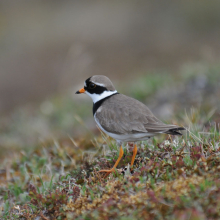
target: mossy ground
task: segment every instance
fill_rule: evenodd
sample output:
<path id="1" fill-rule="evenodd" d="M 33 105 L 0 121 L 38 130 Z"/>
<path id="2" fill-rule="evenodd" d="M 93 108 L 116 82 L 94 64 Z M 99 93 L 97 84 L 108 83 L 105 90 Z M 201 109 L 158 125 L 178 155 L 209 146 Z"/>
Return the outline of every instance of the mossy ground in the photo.
<path id="1" fill-rule="evenodd" d="M 182 137 L 161 135 L 138 144 L 138 151 L 134 165 L 132 169 L 128 165 L 131 159 L 133 146 L 132 142 L 124 146 L 124 155 L 115 173 L 111 174 L 105 179 L 102 174 L 97 172 L 101 169 L 111 168 L 117 159 L 119 151 L 114 141 L 103 134 L 96 136 L 90 134 L 77 137 L 73 139 L 71 137 L 54 138 L 50 141 L 44 141 L 30 148 L 11 148 L 12 153 L 5 158 L 2 154 L 2 163 L 0 173 L 0 219 L 41 219 L 45 220 L 54 219 L 167 219 L 188 219 L 192 220 L 201 219 L 220 219 L 220 136 L 218 124 L 220 116 L 216 109 L 219 105 L 219 99 L 213 95 L 211 100 L 203 101 L 204 105 L 199 108 L 189 110 L 181 109 L 182 106 L 175 107 L 174 110 L 179 109 L 172 117 L 172 123 L 187 126 L 187 130 Z M 204 67 L 210 74 L 205 75 L 207 81 L 203 91 L 202 97 L 206 97 L 212 87 L 212 94 L 219 94 L 220 90 L 217 86 L 219 82 L 217 67 L 210 68 Z M 192 74 L 182 76 L 181 80 L 188 85 L 199 75 L 191 68 Z M 149 95 L 159 92 L 158 83 L 153 83 Z M 134 92 L 133 87 L 130 94 L 142 100 L 144 96 Z M 163 87 L 165 80 L 150 76 Z M 55 126 L 62 125 L 66 129 L 66 123 L 62 124 L 64 116 L 60 116 L 61 120 Z M 57 109 L 52 115 L 46 117 L 48 121 L 57 113 Z M 173 92 L 177 92 L 176 87 L 173 83 Z M 168 77 L 169 85 L 174 80 Z M 182 89 L 180 95 L 184 94 L 184 89 Z M 68 114 L 66 109 L 62 115 Z M 214 99 L 217 103 L 213 106 Z M 69 103 L 67 109 L 71 109 Z M 145 77 L 140 81 L 144 82 Z M 18 122 L 22 120 L 19 117 Z"/>

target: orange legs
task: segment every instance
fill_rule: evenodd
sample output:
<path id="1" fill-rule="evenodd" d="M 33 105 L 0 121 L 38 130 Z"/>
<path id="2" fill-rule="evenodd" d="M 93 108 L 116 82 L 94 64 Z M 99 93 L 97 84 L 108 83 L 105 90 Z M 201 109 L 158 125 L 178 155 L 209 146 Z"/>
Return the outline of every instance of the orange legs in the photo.
<path id="1" fill-rule="evenodd" d="M 106 173 L 104 177 L 105 179 L 110 173 L 115 172 L 115 170 L 122 157 L 124 152 L 123 151 L 122 145 L 120 148 L 119 156 L 112 169 L 108 170 L 101 170 L 98 172 L 104 172 Z M 134 162 L 137 152 L 137 146 L 135 143 L 133 150 L 133 155 L 131 161 L 131 166 L 130 164 L 131 169 L 132 169 Z"/>
<path id="2" fill-rule="evenodd" d="M 137 146 L 135 143 L 133 150 L 133 154 L 131 162 L 131 165 L 130 166 L 132 167 L 137 153 Z"/>
<path id="3" fill-rule="evenodd" d="M 112 169 L 108 170 L 101 170 L 98 172 L 106 172 L 105 178 L 106 177 L 111 173 L 114 172 L 123 155 L 124 151 L 123 153 L 123 149 L 121 145 L 120 149 L 119 156 L 117 160 Z"/>

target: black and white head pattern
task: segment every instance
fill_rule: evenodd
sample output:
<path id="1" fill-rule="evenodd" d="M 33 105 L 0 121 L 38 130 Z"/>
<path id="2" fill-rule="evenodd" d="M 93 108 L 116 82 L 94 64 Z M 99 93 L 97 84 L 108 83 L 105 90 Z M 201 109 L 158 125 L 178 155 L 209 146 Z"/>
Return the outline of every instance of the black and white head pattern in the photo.
<path id="1" fill-rule="evenodd" d="M 87 79 L 84 84 L 85 93 L 89 95 L 92 98 L 93 102 L 94 103 L 95 103 L 103 99 L 116 93 L 117 93 L 114 86 L 110 80 L 110 79 L 105 76 L 101 75 L 96 75 Z"/>

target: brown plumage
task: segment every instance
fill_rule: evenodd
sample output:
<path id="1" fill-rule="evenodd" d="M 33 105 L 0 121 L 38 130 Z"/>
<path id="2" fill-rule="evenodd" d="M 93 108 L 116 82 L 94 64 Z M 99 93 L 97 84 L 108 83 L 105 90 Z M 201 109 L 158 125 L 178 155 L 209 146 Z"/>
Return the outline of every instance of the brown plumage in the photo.
<path id="1" fill-rule="evenodd" d="M 182 135 L 177 131 L 185 129 L 176 125 L 169 125 L 165 124 L 154 116 L 147 106 L 135 99 L 121 94 L 117 94 L 112 96 L 103 102 L 96 112 L 95 116 L 99 123 L 105 131 L 112 133 L 119 134 L 123 134 L 146 133 L 153 133 L 155 134 L 160 133 L 177 134 Z"/>

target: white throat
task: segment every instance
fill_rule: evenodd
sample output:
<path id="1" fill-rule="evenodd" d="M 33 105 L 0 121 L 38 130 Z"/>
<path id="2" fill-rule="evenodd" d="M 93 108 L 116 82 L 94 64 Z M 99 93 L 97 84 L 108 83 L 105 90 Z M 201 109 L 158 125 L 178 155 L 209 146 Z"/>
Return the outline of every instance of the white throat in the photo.
<path id="1" fill-rule="evenodd" d="M 86 91 L 85 93 L 91 97 L 93 101 L 93 103 L 95 103 L 103 99 L 116 93 L 117 93 L 116 89 L 115 91 L 105 91 L 101 94 L 94 94 L 96 93 L 92 94 L 91 94 Z"/>

